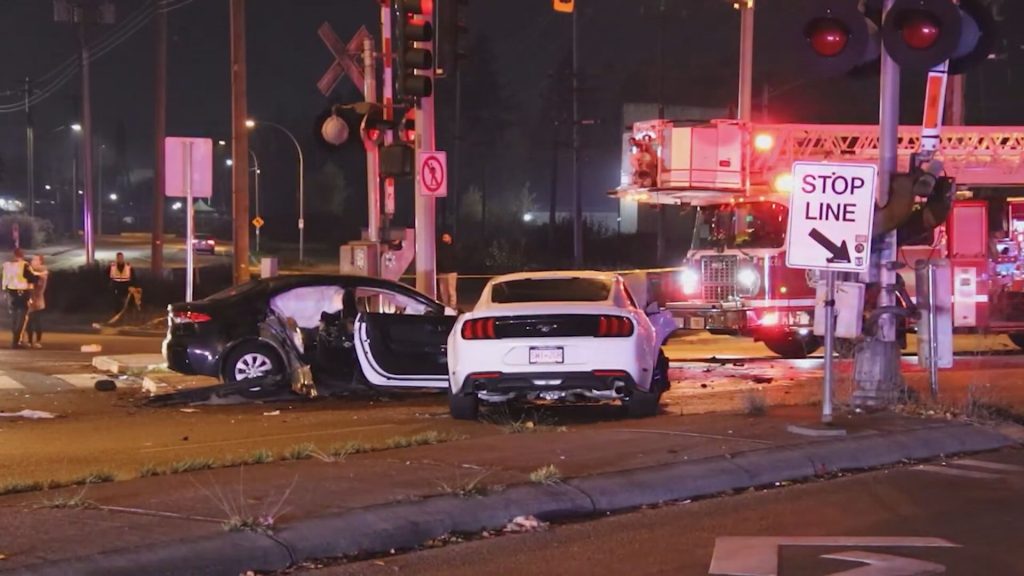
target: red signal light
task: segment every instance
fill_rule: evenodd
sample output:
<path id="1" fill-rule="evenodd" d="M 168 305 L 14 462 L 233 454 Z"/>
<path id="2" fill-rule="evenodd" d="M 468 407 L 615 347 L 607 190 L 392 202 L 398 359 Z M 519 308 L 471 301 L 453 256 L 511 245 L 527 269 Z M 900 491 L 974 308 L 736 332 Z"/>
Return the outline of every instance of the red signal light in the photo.
<path id="1" fill-rule="evenodd" d="M 806 31 L 805 35 L 815 53 L 824 57 L 836 57 L 846 49 L 850 39 L 850 33 L 838 20 L 823 18 L 811 22 Z"/>
<path id="2" fill-rule="evenodd" d="M 375 142 L 379 140 L 381 136 L 381 130 L 374 128 L 368 128 L 366 131 L 366 138 L 371 141 Z"/>
<path id="3" fill-rule="evenodd" d="M 901 27 L 901 32 L 903 40 L 908 47 L 918 50 L 927 50 L 932 48 L 936 43 L 941 32 L 939 24 L 928 14 L 924 12 L 916 11 L 907 15 Z"/>

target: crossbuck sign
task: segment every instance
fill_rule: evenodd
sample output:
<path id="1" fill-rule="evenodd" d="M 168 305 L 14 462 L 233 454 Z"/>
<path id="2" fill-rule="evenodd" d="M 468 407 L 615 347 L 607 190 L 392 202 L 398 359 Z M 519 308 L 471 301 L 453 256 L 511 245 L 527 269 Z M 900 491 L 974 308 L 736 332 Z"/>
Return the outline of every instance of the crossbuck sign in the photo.
<path id="1" fill-rule="evenodd" d="M 837 271 L 862 272 L 867 270 L 870 258 L 871 239 L 875 202 L 877 168 L 873 165 L 838 163 L 796 162 L 793 166 L 793 188 L 790 193 L 789 220 L 787 239 L 786 263 L 787 267 Z"/>

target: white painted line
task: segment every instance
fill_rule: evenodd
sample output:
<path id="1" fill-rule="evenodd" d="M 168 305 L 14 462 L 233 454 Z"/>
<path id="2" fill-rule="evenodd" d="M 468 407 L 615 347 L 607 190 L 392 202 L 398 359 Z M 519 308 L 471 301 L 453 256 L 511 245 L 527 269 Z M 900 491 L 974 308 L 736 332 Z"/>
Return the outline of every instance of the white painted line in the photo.
<path id="1" fill-rule="evenodd" d="M 93 373 L 79 373 L 77 374 L 64 374 L 54 375 L 54 377 L 63 381 L 77 388 L 89 389 L 93 389 L 95 384 L 96 380 L 106 378 L 102 375 Z"/>
<path id="2" fill-rule="evenodd" d="M 1000 475 L 967 470 L 963 470 L 945 466 L 921 465 L 913 469 L 924 471 L 976 479 L 998 479 L 1003 477 Z"/>
<path id="3" fill-rule="evenodd" d="M 1012 472 L 1024 472 L 1024 466 L 1007 464 L 971 459 L 954 460 L 953 464 L 971 467 Z"/>
<path id="4" fill-rule="evenodd" d="M 8 376 L 0 374 L 0 390 L 18 390 L 25 389 L 24 386 Z"/>

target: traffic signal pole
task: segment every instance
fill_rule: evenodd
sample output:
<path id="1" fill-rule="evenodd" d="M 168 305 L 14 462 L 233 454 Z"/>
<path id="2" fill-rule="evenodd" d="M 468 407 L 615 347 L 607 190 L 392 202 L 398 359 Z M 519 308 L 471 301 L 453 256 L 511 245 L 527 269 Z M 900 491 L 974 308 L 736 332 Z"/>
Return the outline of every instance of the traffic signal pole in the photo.
<path id="1" fill-rule="evenodd" d="M 579 168 L 579 157 L 580 139 L 579 128 L 581 120 L 579 110 L 579 69 L 578 46 L 578 11 L 573 10 L 572 15 L 572 88 L 573 108 L 572 133 L 572 184 L 573 206 L 573 229 L 574 267 L 578 269 L 583 267 L 584 261 L 583 232 L 583 216 Z"/>
<path id="2" fill-rule="evenodd" d="M 434 97 L 432 92 L 431 95 L 420 98 L 416 119 L 416 140 L 415 195 L 414 210 L 415 214 L 416 274 L 416 289 L 434 298 L 436 292 L 436 200 L 433 196 L 427 195 L 424 186 L 419 159 L 421 151 L 435 151 L 434 117 Z M 433 69 L 417 71 L 417 74 L 427 76 L 433 79 Z M 427 21 L 433 24 L 433 12 L 423 15 Z M 421 42 L 420 47 L 430 50 L 431 42 Z"/>
<path id="3" fill-rule="evenodd" d="M 896 342 L 896 318 L 891 314 L 883 314 L 879 320 L 874 332 L 864 344 L 858 347 L 855 359 L 855 390 L 853 396 L 854 405 L 866 407 L 880 407 L 890 405 L 896 401 L 903 390 L 903 382 L 900 373 L 900 351 Z M 892 176 L 897 172 L 897 153 L 900 110 L 900 68 L 883 46 L 881 56 L 879 124 L 880 130 L 878 184 L 878 204 L 884 206 L 888 203 Z M 878 297 L 878 308 L 895 306 L 897 231 L 891 231 L 878 243 L 872 257 L 868 280 L 879 284 L 881 288 Z M 891 9 L 896 0 L 884 0 L 883 15 Z"/>
<path id="4" fill-rule="evenodd" d="M 379 147 L 375 141 L 364 138 L 364 142 L 366 150 L 367 174 L 368 209 L 368 231 L 367 240 L 373 242 L 379 242 L 380 220 L 380 178 Z M 377 103 L 377 88 L 375 58 L 373 46 L 374 42 L 372 38 L 366 38 L 363 42 L 364 85 L 363 91 L 366 102 Z"/>

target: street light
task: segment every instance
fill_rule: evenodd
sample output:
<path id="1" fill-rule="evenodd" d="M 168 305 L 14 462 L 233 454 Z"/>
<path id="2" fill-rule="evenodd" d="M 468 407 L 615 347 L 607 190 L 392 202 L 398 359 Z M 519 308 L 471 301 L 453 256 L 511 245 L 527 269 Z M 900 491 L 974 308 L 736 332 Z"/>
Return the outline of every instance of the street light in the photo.
<path id="1" fill-rule="evenodd" d="M 249 153 L 253 161 L 255 177 L 255 213 L 256 217 L 260 217 L 260 204 L 259 181 L 260 170 L 259 167 L 258 160 L 254 152 L 250 148 Z M 260 245 L 261 227 L 257 226 L 255 234 L 256 241 L 255 248 L 257 255 L 260 253 Z"/>
<path id="2" fill-rule="evenodd" d="M 118 199 L 118 195 L 115 193 L 111 193 L 108 197 L 110 201 L 117 201 Z"/>
<path id="3" fill-rule="evenodd" d="M 82 125 L 78 123 L 74 123 L 70 125 L 71 130 L 72 130 L 76 132 L 81 132 L 82 128 Z"/>
<path id="4" fill-rule="evenodd" d="M 299 256 L 300 264 L 304 259 L 304 162 L 301 147 L 292 133 L 287 129 L 279 124 L 261 119 L 258 123 L 268 125 L 284 132 L 292 141 L 296 148 L 298 154 L 299 170 L 299 217 L 298 221 L 299 243 Z M 248 119 L 245 124 L 250 130 L 257 126 L 257 121 L 252 119 Z"/>

